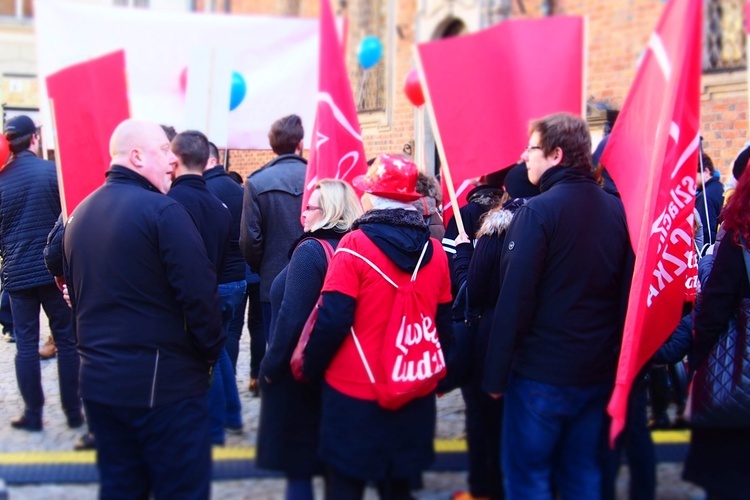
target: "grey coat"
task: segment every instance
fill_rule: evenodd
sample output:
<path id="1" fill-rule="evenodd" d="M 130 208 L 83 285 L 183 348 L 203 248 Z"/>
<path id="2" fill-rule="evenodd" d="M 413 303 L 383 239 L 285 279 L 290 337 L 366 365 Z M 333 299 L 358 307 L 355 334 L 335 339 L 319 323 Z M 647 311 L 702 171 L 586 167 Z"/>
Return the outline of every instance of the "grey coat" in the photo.
<path id="1" fill-rule="evenodd" d="M 260 275 L 260 294 L 262 302 L 270 302 L 270 288 L 274 279 L 289 262 L 288 254 L 292 246 L 303 233 L 303 228 L 300 221 L 302 199 L 307 163 L 305 159 L 294 154 L 280 156 L 249 176 L 245 185 L 240 233 L 240 246 L 243 256 L 252 269 Z"/>

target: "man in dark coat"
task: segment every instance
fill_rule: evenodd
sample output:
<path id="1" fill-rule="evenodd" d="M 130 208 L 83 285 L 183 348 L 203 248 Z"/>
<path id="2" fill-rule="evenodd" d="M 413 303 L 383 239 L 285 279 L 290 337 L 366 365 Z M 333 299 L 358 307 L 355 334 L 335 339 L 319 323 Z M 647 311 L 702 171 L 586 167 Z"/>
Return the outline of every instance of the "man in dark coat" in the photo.
<path id="1" fill-rule="evenodd" d="M 527 165 L 530 182 L 539 186 L 542 192 L 517 210 L 506 236 L 500 264 L 501 288 L 494 314 L 486 360 L 483 388 L 493 396 L 505 398 L 502 445 L 502 458 L 507 492 L 513 498 L 551 498 L 556 490 L 564 498 L 598 498 L 601 491 L 601 469 L 597 453 L 607 402 L 613 388 L 633 261 L 624 210 L 620 199 L 603 191 L 591 175 L 591 143 L 586 121 L 569 114 L 554 114 L 532 123 L 529 144 L 522 156 Z"/>
<path id="2" fill-rule="evenodd" d="M 219 289 L 222 300 L 222 308 L 232 314 L 231 322 L 239 328 L 229 327 L 226 332 L 227 338 L 226 349 L 233 368 L 236 368 L 241 334 L 246 288 L 246 264 L 239 247 L 239 243 L 243 196 L 243 189 L 227 173 L 223 166 L 218 163 L 219 158 L 217 146 L 209 142 L 209 158 L 202 175 L 207 189 L 226 206 L 231 215 L 230 239 L 225 264 L 219 275 Z"/>
<path id="3" fill-rule="evenodd" d="M 155 123 L 127 120 L 116 127 L 110 143 L 112 161 L 105 184 L 90 195 L 73 211 L 65 227 L 63 242 L 68 287 L 75 320 L 81 358 L 80 387 L 91 430 L 96 436 L 101 497 L 145 498 L 152 494 L 157 498 L 210 498 L 211 444 L 206 396 L 210 371 L 224 344 L 215 270 L 194 221 L 183 205 L 165 195 L 175 159 L 164 131 Z"/>
<path id="4" fill-rule="evenodd" d="M 9 293 L 17 348 L 15 363 L 17 381 L 25 406 L 23 415 L 11 421 L 12 428 L 30 431 L 42 431 L 43 397 L 39 352 L 39 313 L 42 306 L 49 319 L 52 335 L 58 351 L 58 368 L 61 402 L 70 428 L 79 427 L 84 423 L 78 391 L 78 375 L 79 363 L 71 321 L 71 314 L 44 262 L 43 253 L 47 236 L 61 213 L 61 207 L 55 164 L 38 158 L 39 140 L 35 124 L 29 117 L 22 115 L 10 119 L 5 125 L 5 134 L 14 158 L 0 173 L 0 255 L 2 259 L 3 289 Z"/>
<path id="5" fill-rule="evenodd" d="M 177 160 L 173 173 L 174 179 L 167 195 L 184 205 L 193 218 L 205 245 L 209 258 L 213 264 L 219 277 L 223 275 L 229 250 L 232 227 L 232 217 L 226 205 L 208 190 L 202 174 L 208 161 L 209 153 L 209 142 L 205 135 L 198 131 L 187 131 L 176 135 L 171 142 L 171 148 Z M 212 443 L 217 444 L 225 444 L 225 426 L 239 432 L 242 428 L 241 406 L 233 368 L 226 349 L 222 349 L 214 369 L 208 399 L 211 422 Z M 229 287 L 223 287 L 220 280 L 218 290 L 222 313 L 222 329 L 227 336 L 228 327 L 244 295 L 245 283 L 244 279 L 238 283 L 234 283 Z"/>
<path id="6" fill-rule="evenodd" d="M 718 227 L 718 219 L 724 203 L 724 191 L 723 186 L 719 178 L 715 176 L 715 169 L 711 158 L 706 154 L 702 152 L 702 160 L 698 166 L 698 172 L 696 176 L 697 189 L 695 207 L 701 219 L 703 230 L 703 242 L 704 246 L 715 244 Z"/>
<path id="7" fill-rule="evenodd" d="M 289 252 L 292 246 L 303 233 L 300 217 L 307 163 L 302 156 L 304 131 L 299 115 L 289 115 L 274 122 L 269 133 L 269 142 L 272 150 L 279 156 L 249 176 L 245 184 L 245 188 L 240 236 L 240 247 L 247 262 L 260 276 L 260 292 L 265 333 L 269 335 L 271 314 L 270 297 L 270 288 L 274 279 L 289 262 Z"/>

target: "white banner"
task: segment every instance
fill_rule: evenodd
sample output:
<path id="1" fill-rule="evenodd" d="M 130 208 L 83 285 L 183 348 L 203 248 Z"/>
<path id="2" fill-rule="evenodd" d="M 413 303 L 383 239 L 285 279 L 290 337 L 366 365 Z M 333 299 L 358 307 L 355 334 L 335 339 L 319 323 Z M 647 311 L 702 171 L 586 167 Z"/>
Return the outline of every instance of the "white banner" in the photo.
<path id="1" fill-rule="evenodd" d="M 183 130 L 191 114 L 186 108 L 186 88 L 194 85 L 179 82 L 181 75 L 189 65 L 198 47 L 200 51 L 213 50 L 217 61 L 229 61 L 229 70 L 240 75 L 240 87 L 244 87 L 245 96 L 231 112 L 212 110 L 218 105 L 229 111 L 227 92 L 211 92 L 211 102 L 201 104 L 202 112 L 212 117 L 228 117 L 226 145 L 220 137 L 210 137 L 218 146 L 236 149 L 269 149 L 267 133 L 272 123 L 278 118 L 293 113 L 301 116 L 306 130 L 305 144 L 308 148 L 314 121 L 318 75 L 319 26 L 317 18 L 286 18 L 282 17 L 161 12 L 139 9 L 73 4 L 60 0 L 35 0 L 35 21 L 40 88 L 43 116 L 48 117 L 45 77 L 68 66 L 121 49 L 125 49 L 128 86 L 131 115 L 135 118 L 150 120 Z M 232 75 L 222 75 L 214 81 L 230 81 Z M 204 130 L 222 130 L 215 124 L 207 124 Z"/>

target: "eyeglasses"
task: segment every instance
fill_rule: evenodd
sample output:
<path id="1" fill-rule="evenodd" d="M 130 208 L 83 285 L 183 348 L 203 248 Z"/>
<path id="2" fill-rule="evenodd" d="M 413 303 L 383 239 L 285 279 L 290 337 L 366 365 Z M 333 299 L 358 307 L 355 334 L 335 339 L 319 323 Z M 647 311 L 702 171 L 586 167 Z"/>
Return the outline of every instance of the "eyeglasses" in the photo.
<path id="1" fill-rule="evenodd" d="M 307 205 L 305 210 L 308 211 L 322 210 L 322 208 L 318 206 L 308 205 Z"/>
<path id="2" fill-rule="evenodd" d="M 525 153 L 530 153 L 531 151 L 536 149 L 540 150 L 544 149 L 542 147 L 538 146 L 529 146 L 525 147 Z"/>

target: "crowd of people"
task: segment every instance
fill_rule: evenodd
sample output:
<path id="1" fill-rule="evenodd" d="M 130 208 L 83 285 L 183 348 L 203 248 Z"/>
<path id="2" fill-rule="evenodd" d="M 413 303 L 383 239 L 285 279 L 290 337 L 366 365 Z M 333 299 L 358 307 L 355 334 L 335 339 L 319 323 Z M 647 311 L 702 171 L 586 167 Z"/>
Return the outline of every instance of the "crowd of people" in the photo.
<path id="1" fill-rule="evenodd" d="M 29 433 L 43 430 L 43 402 L 39 348 L 40 305 L 49 318 L 58 366 L 61 403 L 70 428 L 90 427 L 81 447 L 96 447 L 101 498 L 209 498 L 212 445 L 224 445 L 226 433 L 244 432 L 236 369 L 246 312 L 251 344 L 249 392 L 261 396 L 256 466 L 284 474 L 287 500 L 314 499 L 313 477 L 324 477 L 326 499 L 361 499 L 368 483 L 385 499 L 408 499 L 433 460 L 437 393 L 460 388 L 465 402 L 469 468 L 467 491 L 456 494 L 461 499 L 613 498 L 620 453 L 625 449 L 631 466 L 631 498 L 655 498 L 655 463 L 646 412 L 649 386 L 690 359 L 688 377 L 717 362 L 713 352 L 731 329 L 746 334 L 750 294 L 750 181 L 736 168 L 737 186 L 727 202 L 709 156 L 702 155 L 697 168 L 695 249 L 701 257 L 701 298 L 644 371 L 631 393 L 626 429 L 612 450 L 608 447 L 606 407 L 613 389 L 634 262 L 623 205 L 614 187 L 593 163 L 590 133 L 584 120 L 562 112 L 532 121 L 521 162 L 481 179 L 457 217 L 442 226 L 439 184 L 404 155 L 379 154 L 353 183 L 332 179 L 318 180 L 302 207 L 306 169 L 301 118 L 293 114 L 279 119 L 269 129 L 269 144 L 277 157 L 239 183 L 221 166 L 219 150 L 204 134 L 132 119 L 118 125 L 110 140 L 111 163 L 104 182 L 63 220 L 55 164 L 39 158 L 39 130 L 30 118 L 18 115 L 3 126 L 13 156 L 0 172 L 0 249 L 4 298 L 0 314 L 6 340 L 16 342 L 15 370 L 25 410 L 10 426 Z M 705 488 L 710 498 L 744 498 L 750 487 L 741 465 L 750 458 L 750 421 L 726 426 L 695 423 L 684 476 Z"/>

